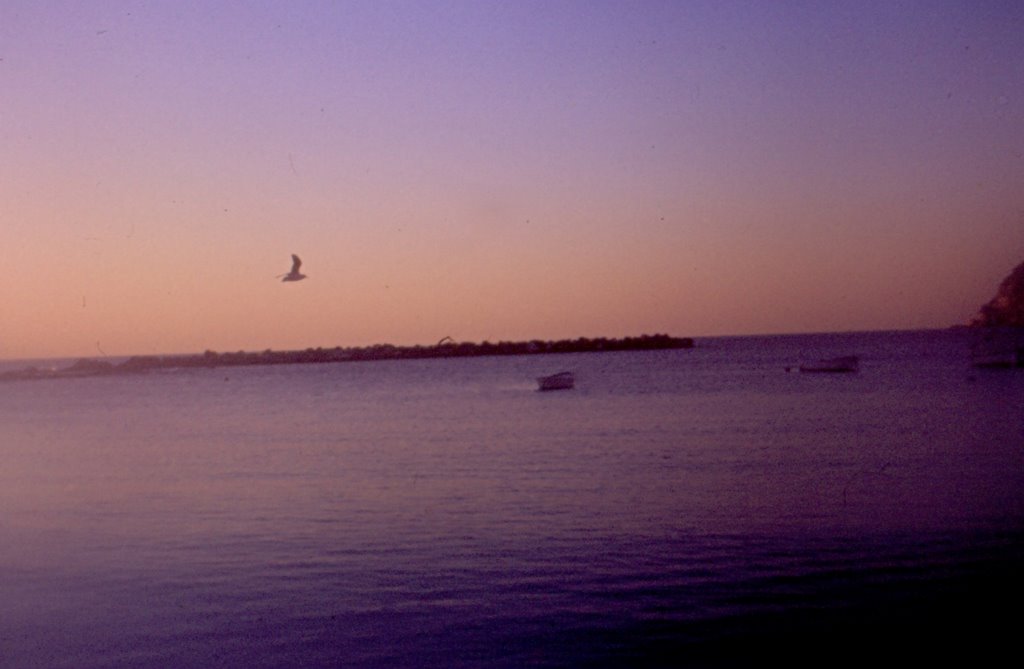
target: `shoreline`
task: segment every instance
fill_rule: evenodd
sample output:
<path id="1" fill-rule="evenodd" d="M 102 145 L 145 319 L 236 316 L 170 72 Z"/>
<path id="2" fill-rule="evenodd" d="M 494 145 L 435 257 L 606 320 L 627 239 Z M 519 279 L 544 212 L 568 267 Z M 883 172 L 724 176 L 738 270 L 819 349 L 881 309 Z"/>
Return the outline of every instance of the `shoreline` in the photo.
<path id="1" fill-rule="evenodd" d="M 296 364 L 313 364 L 387 360 L 519 355 L 538 355 L 563 353 L 682 349 L 694 348 L 694 340 L 661 334 L 645 335 L 635 337 L 613 338 L 580 338 L 571 340 L 503 342 L 457 343 L 446 337 L 434 345 L 397 346 L 386 344 L 358 347 L 310 348 L 306 350 L 221 353 L 208 350 L 202 354 L 162 356 L 134 356 L 118 364 L 101 360 L 82 358 L 70 366 L 58 369 L 42 369 L 31 367 L 0 373 L 0 381 L 13 381 L 70 378 L 142 373 L 161 369 Z"/>

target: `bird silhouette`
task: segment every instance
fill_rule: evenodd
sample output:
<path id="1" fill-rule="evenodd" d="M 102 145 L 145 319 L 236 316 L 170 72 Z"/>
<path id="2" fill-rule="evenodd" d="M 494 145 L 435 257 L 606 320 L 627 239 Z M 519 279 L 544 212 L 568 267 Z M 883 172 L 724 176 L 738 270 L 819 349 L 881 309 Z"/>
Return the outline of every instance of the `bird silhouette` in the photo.
<path id="1" fill-rule="evenodd" d="M 302 263 L 301 259 L 295 254 L 291 255 L 293 263 L 290 272 L 277 276 L 282 277 L 282 282 L 294 281 L 298 281 L 308 277 L 299 271 Z"/>

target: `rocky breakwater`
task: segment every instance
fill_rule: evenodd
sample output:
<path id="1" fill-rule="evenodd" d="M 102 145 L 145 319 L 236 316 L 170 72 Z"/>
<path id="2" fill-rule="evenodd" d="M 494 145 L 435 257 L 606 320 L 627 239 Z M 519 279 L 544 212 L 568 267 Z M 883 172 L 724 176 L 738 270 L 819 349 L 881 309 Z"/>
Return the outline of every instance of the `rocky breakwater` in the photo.
<path id="1" fill-rule="evenodd" d="M 674 337 L 664 334 L 619 338 L 580 338 L 571 340 L 506 342 L 456 343 L 447 337 L 433 346 L 396 346 L 387 344 L 359 347 L 310 348 L 298 351 L 278 351 L 219 353 L 210 350 L 198 355 L 156 356 L 136 356 L 118 364 L 102 360 L 82 359 L 67 367 L 58 369 L 42 369 L 31 367 L 0 374 L 0 381 L 30 380 L 137 373 L 166 369 L 189 368 L 208 368 L 261 365 L 329 363 L 382 360 L 509 355 L 524 355 L 641 350 L 684 349 L 694 347 L 694 339 Z"/>

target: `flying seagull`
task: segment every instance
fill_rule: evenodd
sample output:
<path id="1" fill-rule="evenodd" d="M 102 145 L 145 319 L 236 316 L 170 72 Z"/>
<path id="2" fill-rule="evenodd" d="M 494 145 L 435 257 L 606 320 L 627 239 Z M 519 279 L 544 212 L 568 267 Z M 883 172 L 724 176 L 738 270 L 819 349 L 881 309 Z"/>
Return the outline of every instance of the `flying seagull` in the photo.
<path id="1" fill-rule="evenodd" d="M 302 263 L 301 259 L 297 255 L 293 254 L 291 255 L 293 263 L 289 273 L 277 276 L 282 277 L 282 282 L 293 281 L 298 281 L 307 277 L 299 271 Z"/>

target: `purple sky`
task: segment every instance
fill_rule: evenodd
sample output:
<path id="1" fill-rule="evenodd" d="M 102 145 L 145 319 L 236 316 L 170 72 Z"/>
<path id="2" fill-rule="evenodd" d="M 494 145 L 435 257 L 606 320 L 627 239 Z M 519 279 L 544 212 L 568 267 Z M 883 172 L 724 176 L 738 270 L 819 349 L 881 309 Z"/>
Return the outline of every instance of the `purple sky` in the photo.
<path id="1" fill-rule="evenodd" d="M 400 343 L 630 335 L 651 332 L 692 335 L 941 327 L 967 320 L 1024 255 L 1024 5 L 1017 2 L 640 2 L 233 2 L 6 2 L 0 5 L 0 219 L 6 279 L 0 286 L 0 358 L 149 353 Z M 293 252 L 303 256 L 307 281 L 282 285 Z"/>

